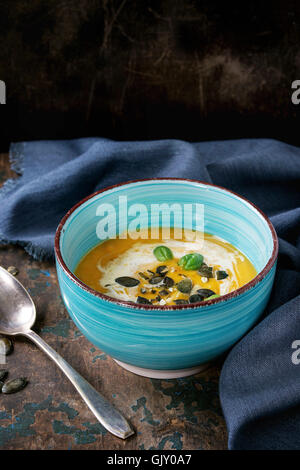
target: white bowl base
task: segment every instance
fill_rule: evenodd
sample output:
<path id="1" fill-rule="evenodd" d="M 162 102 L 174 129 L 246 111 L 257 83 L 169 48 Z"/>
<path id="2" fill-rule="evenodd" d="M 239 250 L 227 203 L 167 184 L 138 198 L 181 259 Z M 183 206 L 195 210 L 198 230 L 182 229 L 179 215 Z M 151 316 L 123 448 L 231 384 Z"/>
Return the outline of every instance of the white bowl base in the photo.
<path id="1" fill-rule="evenodd" d="M 168 379 L 181 378 L 193 375 L 203 371 L 209 367 L 211 363 L 209 362 L 190 368 L 181 369 L 175 370 L 158 370 L 143 368 L 131 365 L 120 361 L 113 358 L 116 363 L 120 366 L 129 371 L 138 375 L 150 378 L 161 379 Z"/>

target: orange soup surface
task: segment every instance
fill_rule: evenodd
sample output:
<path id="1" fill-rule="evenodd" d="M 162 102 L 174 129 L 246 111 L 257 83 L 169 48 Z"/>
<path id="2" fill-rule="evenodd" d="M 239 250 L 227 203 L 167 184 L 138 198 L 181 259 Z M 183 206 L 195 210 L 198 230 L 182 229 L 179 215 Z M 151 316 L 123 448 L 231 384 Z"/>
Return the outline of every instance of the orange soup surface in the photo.
<path id="1" fill-rule="evenodd" d="M 174 236 L 174 230 L 171 230 L 170 238 L 166 239 L 161 235 L 158 239 L 144 238 L 134 239 L 129 236 L 125 239 L 118 238 L 106 240 L 95 247 L 81 259 L 75 271 L 75 275 L 88 286 L 111 297 L 141 304 L 164 305 L 183 305 L 207 300 L 221 296 L 233 291 L 244 285 L 254 278 L 257 273 L 253 265 L 243 253 L 226 241 L 214 235 L 205 233 L 198 237 L 190 231 L 185 231 L 182 238 L 178 241 Z"/>

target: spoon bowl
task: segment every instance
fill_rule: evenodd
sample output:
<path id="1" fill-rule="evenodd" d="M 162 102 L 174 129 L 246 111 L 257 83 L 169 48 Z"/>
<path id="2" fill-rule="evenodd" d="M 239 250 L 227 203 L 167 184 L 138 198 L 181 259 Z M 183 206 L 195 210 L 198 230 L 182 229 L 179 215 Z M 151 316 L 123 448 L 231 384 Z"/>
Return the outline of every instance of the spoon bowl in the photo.
<path id="1" fill-rule="evenodd" d="M 8 335 L 14 335 L 23 334 L 31 329 L 36 319 L 36 311 L 35 306 L 29 294 L 19 281 L 10 274 L 4 268 L 0 267 L 0 297 L 1 301 L 0 306 L 0 333 Z"/>

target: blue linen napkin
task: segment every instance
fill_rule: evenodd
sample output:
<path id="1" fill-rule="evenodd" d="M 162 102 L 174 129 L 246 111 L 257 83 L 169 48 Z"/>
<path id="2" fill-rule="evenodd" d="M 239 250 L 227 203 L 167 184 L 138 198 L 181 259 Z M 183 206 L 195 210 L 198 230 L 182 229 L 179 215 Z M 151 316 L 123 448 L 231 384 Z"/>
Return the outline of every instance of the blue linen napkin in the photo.
<path id="1" fill-rule="evenodd" d="M 55 230 L 61 218 L 76 202 L 95 191 L 118 182 L 147 177 L 179 177 L 197 179 L 226 187 L 246 197 L 260 207 L 271 219 L 279 237 L 279 262 L 273 292 L 262 321 L 231 350 L 223 366 L 220 381 L 220 398 L 229 433 L 229 449 L 300 449 L 300 365 L 292 363 L 292 355 L 298 353 L 291 345 L 300 338 L 300 149 L 281 142 L 267 139 L 249 139 L 226 141 L 191 143 L 175 140 L 166 140 L 146 142 L 117 142 L 101 138 L 87 138 L 67 141 L 44 141 L 17 143 L 11 144 L 10 155 L 12 168 L 20 174 L 19 178 L 7 181 L 0 191 L 0 244 L 13 243 L 23 246 L 28 253 L 39 260 L 52 257 Z"/>

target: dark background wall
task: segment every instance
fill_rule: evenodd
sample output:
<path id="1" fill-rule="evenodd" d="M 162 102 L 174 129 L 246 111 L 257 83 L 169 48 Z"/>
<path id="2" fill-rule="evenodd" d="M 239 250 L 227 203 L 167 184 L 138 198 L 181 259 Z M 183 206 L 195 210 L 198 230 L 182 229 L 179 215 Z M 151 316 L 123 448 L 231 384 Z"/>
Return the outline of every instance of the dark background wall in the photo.
<path id="1" fill-rule="evenodd" d="M 1 119 L 0 150 L 6 149 L 11 140 L 50 138 L 64 138 L 93 135 L 124 139 L 178 138 L 190 140 L 199 140 L 250 137 L 273 137 L 300 145 L 299 118 L 300 108 L 291 103 L 291 82 L 300 78 L 300 5 L 298 1 L 247 2 L 179 0 L 85 0 L 69 1 L 39 0 L 23 1 L 9 0 L 0 4 L 0 77 L 7 85 L 7 105 L 0 105 Z"/>

